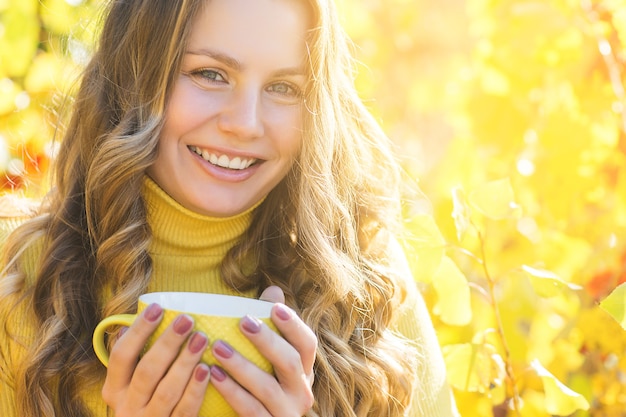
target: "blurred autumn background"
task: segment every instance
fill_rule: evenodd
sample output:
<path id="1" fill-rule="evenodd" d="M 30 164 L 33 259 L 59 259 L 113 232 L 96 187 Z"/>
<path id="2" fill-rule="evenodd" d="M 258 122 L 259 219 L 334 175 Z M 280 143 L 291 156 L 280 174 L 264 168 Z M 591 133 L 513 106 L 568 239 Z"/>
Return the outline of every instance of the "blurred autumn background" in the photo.
<path id="1" fill-rule="evenodd" d="M 407 184 L 422 191 L 407 204 L 407 252 L 434 319 L 462 417 L 541 416 L 626 416 L 626 318 L 626 102 L 626 0 L 337 0 L 345 27 L 355 42 L 359 91 L 397 146 L 407 172 Z M 47 173 L 60 133 L 59 122 L 67 116 L 73 85 L 89 54 L 100 1 L 76 0 L 0 0 L 0 176 L 5 194 L 38 199 L 48 188 Z"/>

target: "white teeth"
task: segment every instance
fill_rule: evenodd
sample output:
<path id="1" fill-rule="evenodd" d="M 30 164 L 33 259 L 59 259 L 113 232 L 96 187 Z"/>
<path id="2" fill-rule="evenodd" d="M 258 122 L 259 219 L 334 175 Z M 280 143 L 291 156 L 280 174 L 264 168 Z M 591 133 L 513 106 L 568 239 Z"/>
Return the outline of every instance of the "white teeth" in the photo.
<path id="1" fill-rule="evenodd" d="M 193 146 L 188 147 L 194 152 L 199 155 L 205 160 L 210 163 L 221 167 L 226 168 L 237 170 L 242 170 L 247 168 L 257 161 L 255 158 L 248 159 L 239 157 L 235 157 L 231 160 L 228 156 L 224 155 L 219 156 L 206 150 L 201 150 L 200 148 Z"/>
<path id="2" fill-rule="evenodd" d="M 229 164 L 229 168 L 234 169 L 241 169 L 241 158 L 237 157 L 235 157 L 235 158 L 231 160 Z"/>
<path id="3" fill-rule="evenodd" d="M 218 160 L 217 165 L 222 167 L 229 168 L 229 158 L 225 155 L 221 155 Z"/>

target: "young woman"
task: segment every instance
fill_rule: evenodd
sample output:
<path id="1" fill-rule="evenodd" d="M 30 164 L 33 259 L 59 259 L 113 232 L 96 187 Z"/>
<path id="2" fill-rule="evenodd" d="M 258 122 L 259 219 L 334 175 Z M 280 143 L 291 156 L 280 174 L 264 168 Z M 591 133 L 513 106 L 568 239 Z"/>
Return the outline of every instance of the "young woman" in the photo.
<path id="1" fill-rule="evenodd" d="M 332 0 L 111 0 L 95 54 L 86 69 L 56 165 L 54 186 L 39 213 L 16 229 L 5 244 L 6 267 L 0 282 L 0 416 L 17 416 L 196 416 L 207 384 L 212 383 L 240 416 L 456 416 L 434 330 L 394 235 L 399 214 L 398 171 L 385 136 L 359 100 L 352 83 L 347 43 L 338 25 Z M 155 291 L 197 291 L 261 297 L 276 302 L 271 316 L 282 336 L 253 320 L 243 319 L 240 328 L 274 365 L 273 376 L 258 370 L 225 344 L 193 331 L 190 318 L 182 315 L 140 360 L 141 349 L 163 315 L 159 305 L 151 305 L 132 326 L 111 338 L 112 351 L 108 370 L 98 362 L 91 346 L 92 329 L 107 315 L 134 311 L 139 294 Z M 221 365 L 209 367 L 199 361 L 203 350 L 212 348 Z"/>

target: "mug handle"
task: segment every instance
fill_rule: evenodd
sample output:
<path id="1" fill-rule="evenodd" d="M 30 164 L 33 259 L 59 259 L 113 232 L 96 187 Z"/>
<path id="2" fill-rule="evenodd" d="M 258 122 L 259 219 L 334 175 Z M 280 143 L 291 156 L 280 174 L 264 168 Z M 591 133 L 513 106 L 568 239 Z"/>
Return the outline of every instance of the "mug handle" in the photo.
<path id="1" fill-rule="evenodd" d="M 108 327 L 116 325 L 129 326 L 135 321 L 137 314 L 117 314 L 103 319 L 95 328 L 92 341 L 95 353 L 104 366 L 108 367 L 109 361 L 109 353 L 104 341 L 105 332 Z"/>

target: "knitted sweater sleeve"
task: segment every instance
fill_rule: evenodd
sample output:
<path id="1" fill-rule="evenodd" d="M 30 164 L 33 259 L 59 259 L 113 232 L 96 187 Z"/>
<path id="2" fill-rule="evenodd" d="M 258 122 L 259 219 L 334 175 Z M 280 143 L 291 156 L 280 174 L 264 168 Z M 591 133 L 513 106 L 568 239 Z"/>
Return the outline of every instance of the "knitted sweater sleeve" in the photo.
<path id="1" fill-rule="evenodd" d="M 24 352 L 16 352 L 22 347 L 11 338 L 14 337 L 8 333 L 12 332 L 7 328 L 15 327 L 16 314 L 9 309 L 14 297 L 8 297 L 0 299 L 0 415 L 3 417 L 20 417 L 21 415 L 16 408 L 16 401 L 14 387 L 14 372 L 13 365 L 16 355 L 20 355 Z M 30 330 L 31 328 L 26 329 L 26 331 Z"/>
<path id="2" fill-rule="evenodd" d="M 4 273 L 0 273 L 0 417 L 23 417 L 25 413 L 16 406 L 16 371 L 21 365 L 29 353 L 29 349 L 37 338 L 38 327 L 32 309 L 30 298 L 23 298 L 24 291 L 12 292 L 6 292 L 6 282 Z M 20 262 L 20 269 L 24 271 L 25 277 L 24 289 L 30 288 L 34 282 L 35 271 L 41 254 L 42 246 L 36 242 L 21 255 Z M 96 384 L 92 386 L 85 386 L 80 394 L 86 407 L 91 411 L 94 417 L 104 417 L 108 415 L 107 407 L 101 396 L 101 385 Z M 0 197 L 0 253 L 4 246 L 7 236 L 20 224 L 25 220 L 28 216 L 18 217 L 3 216 Z M 0 270 L 5 266 L 1 265 Z"/>
<path id="3" fill-rule="evenodd" d="M 0 296 L 0 417 L 17 417 L 21 415 L 16 408 L 16 403 L 14 387 L 14 362 L 17 357 L 23 356 L 25 346 L 14 338 L 17 332 L 18 337 L 28 339 L 27 335 L 32 335 L 33 328 L 23 321 L 24 303 L 20 303 L 16 309 L 17 294 Z M 22 217 L 0 217 L 0 248 L 3 248 L 7 236 L 25 219 Z M 4 277 L 3 273 L 0 277 L 0 289 L 3 289 L 3 281 Z"/>
<path id="4" fill-rule="evenodd" d="M 417 350 L 417 383 L 414 390 L 411 408 L 408 413 L 408 417 L 459 417 L 452 392 L 446 380 L 446 368 L 438 341 L 428 310 L 412 276 L 409 266 L 399 242 L 394 242 L 391 246 L 391 255 L 395 268 L 402 272 L 407 290 L 406 298 L 400 308 L 392 327 L 410 340 L 414 342 Z"/>

